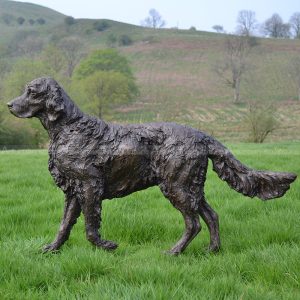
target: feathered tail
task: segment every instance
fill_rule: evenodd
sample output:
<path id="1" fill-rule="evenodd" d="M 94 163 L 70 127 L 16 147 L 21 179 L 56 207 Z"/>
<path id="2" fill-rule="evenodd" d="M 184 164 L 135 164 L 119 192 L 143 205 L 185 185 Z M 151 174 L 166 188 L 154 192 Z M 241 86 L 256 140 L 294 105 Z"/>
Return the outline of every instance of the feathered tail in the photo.
<path id="1" fill-rule="evenodd" d="M 209 145 L 209 157 L 212 161 L 213 165 L 213 169 L 221 179 L 226 181 L 231 188 L 247 196 L 252 197 L 256 196 L 263 200 L 267 200 L 283 196 L 289 188 L 291 183 L 298 177 L 295 174 L 283 172 L 257 171 L 249 168 L 245 166 L 232 155 L 229 150 L 216 140 L 213 140 Z"/>

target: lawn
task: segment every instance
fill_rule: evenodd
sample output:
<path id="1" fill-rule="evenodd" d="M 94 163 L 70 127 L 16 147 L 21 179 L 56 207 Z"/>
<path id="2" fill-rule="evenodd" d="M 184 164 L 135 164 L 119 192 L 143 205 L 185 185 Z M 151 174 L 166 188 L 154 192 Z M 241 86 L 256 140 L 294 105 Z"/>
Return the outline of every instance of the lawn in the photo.
<path id="1" fill-rule="evenodd" d="M 217 254 L 211 254 L 206 251 L 209 240 L 208 231 L 202 221 L 203 229 L 183 254 L 178 257 L 170 257 L 162 252 L 167 249 L 181 236 L 184 227 L 182 217 L 164 198 L 157 188 L 151 188 L 119 200 L 105 201 L 103 211 L 102 236 L 120 243 L 116 252 L 111 253 L 95 248 L 86 241 L 82 216 L 74 228 L 70 238 L 58 254 L 42 254 L 41 249 L 43 245 L 50 242 L 54 237 L 58 228 L 63 207 L 63 194 L 53 183 L 47 169 L 47 152 L 43 150 L 29 150 L 25 151 L 0 151 L 0 299 L 219 299 L 300 299 L 300 180 L 296 181 L 284 197 L 273 201 L 263 202 L 256 198 L 247 198 L 233 191 L 210 170 L 208 176 L 206 188 L 206 196 L 212 207 L 218 212 L 220 219 L 222 250 Z M 300 142 L 283 143 L 255 145 L 251 144 L 233 144 L 227 145 L 239 159 L 254 168 L 291 171 L 300 174 Z"/>

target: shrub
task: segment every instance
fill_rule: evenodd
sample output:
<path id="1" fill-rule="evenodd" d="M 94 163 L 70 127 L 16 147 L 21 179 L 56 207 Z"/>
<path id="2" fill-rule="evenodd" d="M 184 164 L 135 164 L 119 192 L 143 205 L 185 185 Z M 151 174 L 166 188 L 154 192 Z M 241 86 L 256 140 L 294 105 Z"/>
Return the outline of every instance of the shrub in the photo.
<path id="1" fill-rule="evenodd" d="M 40 25 L 44 25 L 46 23 L 45 19 L 41 18 L 39 18 L 35 21 Z"/>
<path id="2" fill-rule="evenodd" d="M 247 113 L 246 118 L 246 125 L 249 132 L 249 141 L 256 143 L 263 143 L 267 136 L 272 132 L 278 128 L 279 124 L 276 118 L 275 114 L 277 109 L 271 104 L 259 103 L 255 102 L 249 104 Z"/>
<path id="3" fill-rule="evenodd" d="M 14 19 L 14 17 L 12 15 L 8 14 L 2 14 L 1 17 L 4 22 L 6 25 L 10 25 Z"/>
<path id="4" fill-rule="evenodd" d="M 125 35 L 121 35 L 119 38 L 119 46 L 128 46 L 132 44 L 133 42 L 133 41 L 130 36 L 123 34 Z"/>
<path id="5" fill-rule="evenodd" d="M 117 41 L 117 37 L 112 33 L 108 35 L 106 41 L 107 46 L 111 48 L 114 47 L 115 47 Z"/>
<path id="6" fill-rule="evenodd" d="M 96 30 L 102 32 L 100 31 L 104 31 L 111 26 L 109 24 L 107 21 L 101 20 L 103 21 L 98 21 L 94 22 L 93 27 Z"/>
<path id="7" fill-rule="evenodd" d="M 24 21 L 25 23 L 25 18 L 21 17 L 19 17 L 18 16 L 17 21 L 19 25 L 23 25 Z"/>
<path id="8" fill-rule="evenodd" d="M 66 18 L 65 16 L 64 22 L 65 24 L 70 26 L 71 25 L 72 25 L 76 23 L 75 19 L 71 16 L 67 16 Z"/>

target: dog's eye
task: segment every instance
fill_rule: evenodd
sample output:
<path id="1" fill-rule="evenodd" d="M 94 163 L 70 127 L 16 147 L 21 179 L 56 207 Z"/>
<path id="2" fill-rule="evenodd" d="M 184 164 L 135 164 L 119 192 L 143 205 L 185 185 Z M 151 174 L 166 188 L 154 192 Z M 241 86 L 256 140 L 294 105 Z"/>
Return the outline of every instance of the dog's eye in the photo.
<path id="1" fill-rule="evenodd" d="M 27 90 L 28 96 L 29 94 L 34 97 L 38 94 L 37 93 L 34 89 L 30 88 L 28 88 Z"/>

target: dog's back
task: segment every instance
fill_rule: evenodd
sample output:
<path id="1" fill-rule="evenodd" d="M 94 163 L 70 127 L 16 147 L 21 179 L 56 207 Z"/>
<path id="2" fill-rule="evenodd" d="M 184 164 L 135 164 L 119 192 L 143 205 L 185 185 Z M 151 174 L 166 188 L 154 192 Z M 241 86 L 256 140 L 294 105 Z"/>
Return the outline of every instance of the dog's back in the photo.
<path id="1" fill-rule="evenodd" d="M 207 164 L 207 159 L 208 153 L 207 146 L 208 136 L 194 129 L 172 123 L 157 123 L 135 124 L 124 126 L 106 123 L 105 127 L 101 122 L 103 133 L 98 133 L 99 138 L 89 142 L 89 132 L 83 131 L 85 138 L 81 138 L 81 143 L 86 145 L 88 151 L 86 151 L 88 157 L 81 157 L 85 150 L 81 149 L 80 153 L 76 154 L 76 164 L 80 165 L 80 159 L 84 160 L 86 164 L 93 159 L 91 163 L 101 174 L 106 182 L 105 197 L 107 198 L 122 197 L 136 191 L 155 185 L 164 185 L 167 180 L 174 181 L 176 177 L 183 182 L 187 181 L 192 172 L 199 173 L 199 169 L 205 175 Z M 201 176 L 195 181 L 203 181 L 203 176 Z M 68 147 L 69 151 L 73 147 Z"/>

